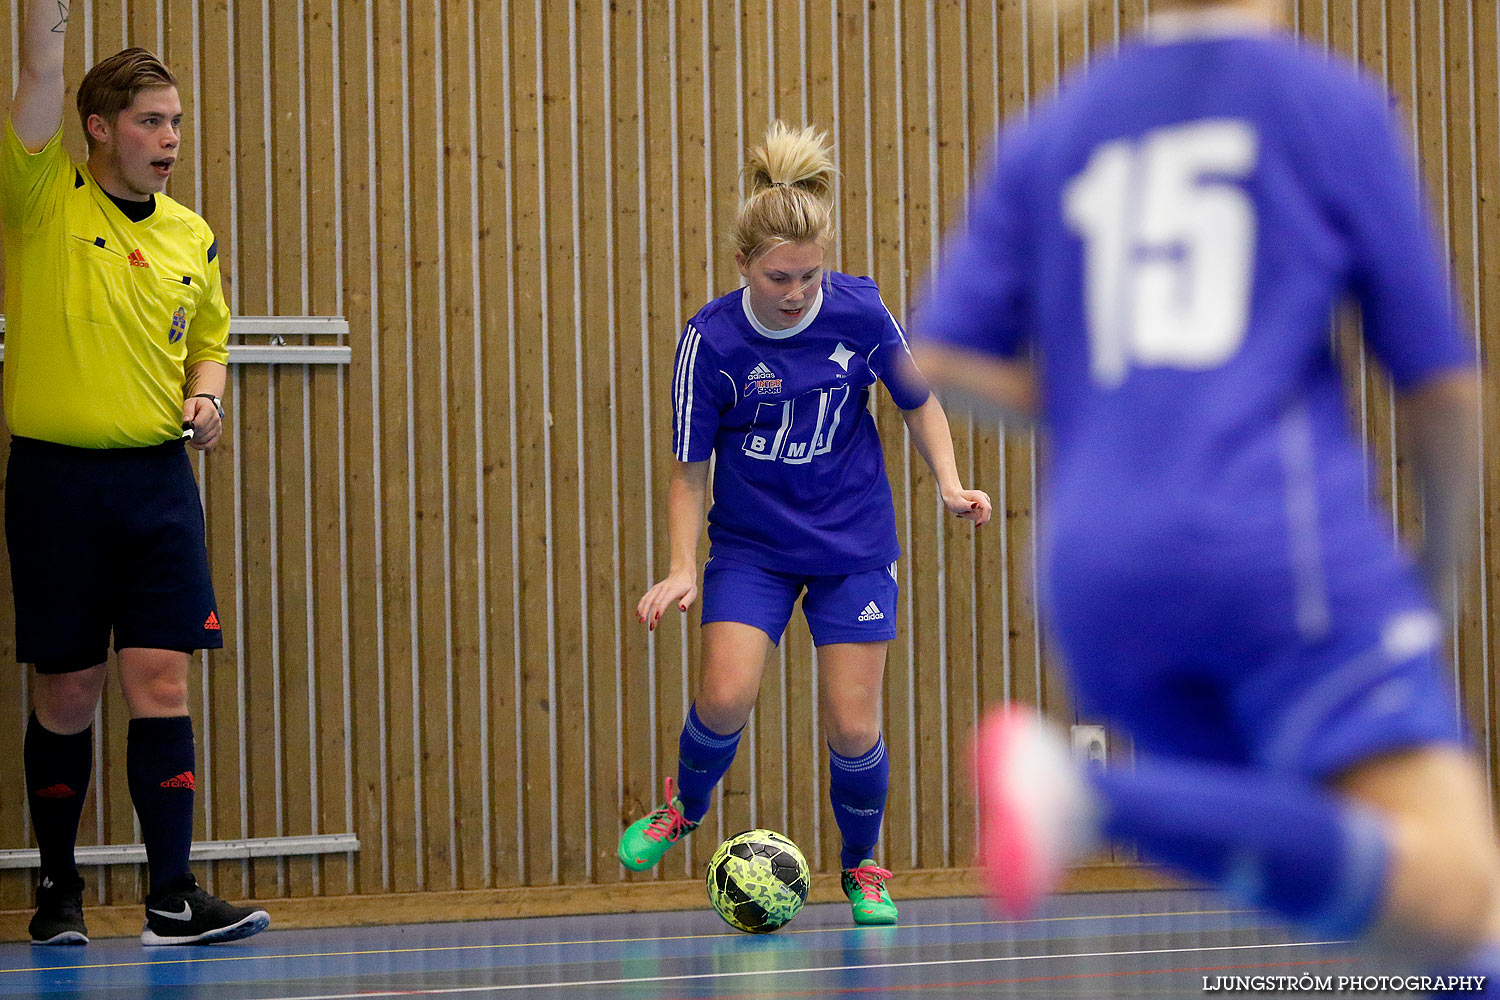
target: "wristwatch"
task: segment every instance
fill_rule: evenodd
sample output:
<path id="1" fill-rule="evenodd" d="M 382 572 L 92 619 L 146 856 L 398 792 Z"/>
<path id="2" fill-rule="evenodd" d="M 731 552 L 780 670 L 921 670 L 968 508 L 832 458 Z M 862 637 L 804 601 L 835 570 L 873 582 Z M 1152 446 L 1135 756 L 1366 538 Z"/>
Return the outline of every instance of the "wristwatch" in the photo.
<path id="1" fill-rule="evenodd" d="M 221 420 L 223 419 L 225 414 L 222 405 L 221 398 L 215 395 L 206 393 L 198 393 L 188 398 L 204 398 L 210 400 L 214 406 Z"/>

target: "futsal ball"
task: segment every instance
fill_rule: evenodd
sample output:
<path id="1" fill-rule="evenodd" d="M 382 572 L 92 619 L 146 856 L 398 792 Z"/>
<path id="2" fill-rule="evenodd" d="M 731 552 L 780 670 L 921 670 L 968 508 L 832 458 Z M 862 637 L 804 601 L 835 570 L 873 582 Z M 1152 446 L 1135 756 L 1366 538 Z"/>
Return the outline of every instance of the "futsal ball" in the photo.
<path id="1" fill-rule="evenodd" d="M 709 900 L 721 917 L 734 928 L 750 933 L 769 933 L 785 925 L 799 912 L 806 900 L 810 884 L 809 868 L 800 850 L 786 837 L 768 830 L 757 829 L 735 835 L 722 843 L 709 862 L 706 883 Z"/>

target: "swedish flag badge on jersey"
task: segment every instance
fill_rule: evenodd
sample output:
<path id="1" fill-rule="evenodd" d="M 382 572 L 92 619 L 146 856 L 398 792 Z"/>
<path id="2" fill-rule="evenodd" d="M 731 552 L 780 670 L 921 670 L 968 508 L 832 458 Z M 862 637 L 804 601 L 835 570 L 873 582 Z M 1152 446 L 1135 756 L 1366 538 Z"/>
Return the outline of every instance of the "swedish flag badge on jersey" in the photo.
<path id="1" fill-rule="evenodd" d="M 187 325 L 185 309 L 180 305 L 173 314 L 169 337 L 169 343 L 175 344 L 182 339 L 186 332 Z"/>

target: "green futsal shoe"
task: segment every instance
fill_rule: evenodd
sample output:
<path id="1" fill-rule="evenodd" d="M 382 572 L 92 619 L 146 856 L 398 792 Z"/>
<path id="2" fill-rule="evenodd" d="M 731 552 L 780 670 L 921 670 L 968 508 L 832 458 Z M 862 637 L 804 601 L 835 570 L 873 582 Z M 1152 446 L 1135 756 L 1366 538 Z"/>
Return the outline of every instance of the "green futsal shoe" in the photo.
<path id="1" fill-rule="evenodd" d="M 629 826 L 621 836 L 617 849 L 617 857 L 624 866 L 635 871 L 643 871 L 654 867 L 671 847 L 683 837 L 697 828 L 700 823 L 688 821 L 681 812 L 679 799 L 675 796 L 673 779 L 669 777 L 664 783 L 665 804 Z"/>
<path id="2" fill-rule="evenodd" d="M 892 925 L 897 923 L 898 911 L 885 887 L 885 881 L 892 877 L 891 872 L 877 866 L 873 859 L 865 859 L 857 868 L 844 869 L 841 874 L 841 886 L 851 904 L 854 923 L 862 925 Z"/>

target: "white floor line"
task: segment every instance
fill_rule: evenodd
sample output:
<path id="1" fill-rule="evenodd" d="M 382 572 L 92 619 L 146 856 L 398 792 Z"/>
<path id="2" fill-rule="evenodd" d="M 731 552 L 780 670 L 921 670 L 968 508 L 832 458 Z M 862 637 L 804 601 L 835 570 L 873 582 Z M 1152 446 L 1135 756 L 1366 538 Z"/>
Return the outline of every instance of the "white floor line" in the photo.
<path id="1" fill-rule="evenodd" d="M 490 951 L 533 948 L 595 947 L 599 945 L 701 940 L 716 938 L 741 938 L 741 933 L 726 930 L 707 933 L 616 938 L 531 941 L 483 942 L 454 945 L 433 945 L 417 947 L 286 953 L 258 951 L 249 954 L 201 955 L 179 958 L 117 962 L 0 968 L 0 975 L 201 964 L 282 961 L 297 959 L 341 958 L 472 951 Z M 1249 909 L 1213 909 L 1138 913 L 1061 915 L 1029 918 L 905 923 L 899 924 L 900 930 L 986 926 L 1016 926 L 1073 922 L 1260 913 Z M 785 928 L 777 932 L 777 938 L 818 934 L 847 934 L 851 928 L 847 926 Z M 305 933 L 317 933 L 317 929 L 307 929 Z M 514 918 L 546 920 L 555 918 Z"/>
<path id="2" fill-rule="evenodd" d="M 1347 943 L 1338 941 L 1324 941 L 1137 950 L 989 957 L 910 962 L 866 964 L 703 973 L 666 976 L 437 988 L 410 988 L 386 992 L 364 991 L 337 994 L 297 995 L 269 998 L 263 1000 L 367 1000 L 380 997 L 425 996 L 492 993 L 528 990 L 579 988 L 612 985 L 646 985 L 700 980 L 907 968 L 1010 963 L 1045 960 L 1069 960 L 1139 956 L 1319 947 Z"/>

